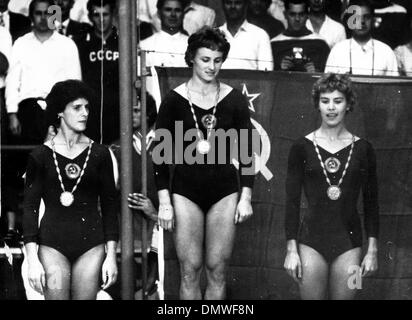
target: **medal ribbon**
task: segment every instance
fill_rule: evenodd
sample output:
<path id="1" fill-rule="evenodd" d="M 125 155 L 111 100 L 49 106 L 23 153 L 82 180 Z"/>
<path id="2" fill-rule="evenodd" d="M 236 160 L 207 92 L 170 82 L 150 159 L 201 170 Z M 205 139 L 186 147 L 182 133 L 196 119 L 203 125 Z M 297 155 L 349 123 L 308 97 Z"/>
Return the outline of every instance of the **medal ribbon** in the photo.
<path id="1" fill-rule="evenodd" d="M 332 185 L 328 176 L 327 173 L 326 169 L 319 151 L 317 144 L 315 132 L 314 131 L 313 138 L 313 143 L 321 166 L 325 177 L 327 182 L 329 186 L 333 186 Z M 337 187 L 339 187 L 343 181 L 345 175 L 350 162 L 354 146 L 355 137 L 356 136 L 352 135 L 352 139 L 351 148 L 349 153 L 348 158 L 343 171 L 342 176 L 339 181 L 337 185 Z"/>
<path id="2" fill-rule="evenodd" d="M 188 82 L 187 81 L 186 86 L 187 96 L 188 100 L 191 110 L 195 124 L 197 131 L 199 139 L 200 140 L 202 140 L 200 133 L 201 133 L 198 123 L 196 115 L 194 110 L 192 101 L 188 84 Z M 217 105 L 219 101 L 220 91 L 220 84 L 218 80 L 217 82 L 217 89 L 215 101 L 215 104 L 213 108 L 213 112 L 212 114 L 213 118 L 215 118 L 216 108 L 217 110 Z M 207 128 L 207 139 L 206 139 L 208 142 L 211 133 L 210 129 Z"/>
<path id="3" fill-rule="evenodd" d="M 82 169 L 78 178 L 75 185 L 70 193 L 73 194 L 76 190 L 84 174 L 90 156 L 92 144 L 93 144 L 93 140 L 90 139 L 87 156 Z M 53 140 L 52 138 L 51 143 L 53 154 L 54 162 L 60 185 L 63 191 L 63 193 L 66 192 L 63 182 L 56 155 L 54 139 Z"/>

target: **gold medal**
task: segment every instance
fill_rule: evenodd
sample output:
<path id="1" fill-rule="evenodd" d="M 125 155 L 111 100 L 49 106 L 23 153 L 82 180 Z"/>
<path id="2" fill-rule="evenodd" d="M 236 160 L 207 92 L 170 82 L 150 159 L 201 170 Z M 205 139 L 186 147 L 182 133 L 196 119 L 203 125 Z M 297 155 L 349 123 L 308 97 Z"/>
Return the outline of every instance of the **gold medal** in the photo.
<path id="1" fill-rule="evenodd" d="M 333 200 L 337 200 L 339 199 L 341 195 L 341 191 L 340 187 L 339 187 L 335 185 L 331 185 L 327 190 L 327 194 L 329 198 L 329 199 Z"/>
<path id="2" fill-rule="evenodd" d="M 68 178 L 73 180 L 78 178 L 80 174 L 81 170 L 81 169 L 77 164 L 73 163 L 70 163 L 66 165 L 65 170 L 66 175 Z"/>
<path id="3" fill-rule="evenodd" d="M 74 197 L 72 193 L 67 191 L 66 191 L 62 193 L 61 193 L 60 197 L 60 201 L 63 206 L 67 207 L 71 206 L 74 201 Z"/>
<path id="4" fill-rule="evenodd" d="M 205 154 L 209 153 L 210 149 L 211 149 L 211 145 L 209 141 L 202 139 L 197 143 L 196 147 L 197 151 L 201 154 Z"/>
<path id="5" fill-rule="evenodd" d="M 204 116 L 203 116 L 201 120 L 202 123 L 205 128 L 211 130 L 209 129 L 214 129 L 216 126 L 217 118 L 214 116 L 216 115 L 208 114 Z"/>
<path id="6" fill-rule="evenodd" d="M 331 157 L 327 159 L 324 164 L 325 164 L 325 169 L 326 167 L 327 172 L 331 173 L 335 173 L 338 171 L 339 171 L 341 165 L 340 161 L 337 158 Z"/>

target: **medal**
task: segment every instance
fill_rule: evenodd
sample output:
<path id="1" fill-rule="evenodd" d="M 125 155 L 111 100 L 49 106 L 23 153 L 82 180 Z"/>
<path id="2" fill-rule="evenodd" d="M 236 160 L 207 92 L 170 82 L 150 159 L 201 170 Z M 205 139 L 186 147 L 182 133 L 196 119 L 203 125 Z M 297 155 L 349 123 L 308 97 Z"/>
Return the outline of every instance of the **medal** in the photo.
<path id="1" fill-rule="evenodd" d="M 342 183 L 351 159 L 352 154 L 355 140 L 355 136 L 352 135 L 352 140 L 351 147 L 346 164 L 342 173 L 342 175 L 337 185 L 332 185 L 327 173 L 334 173 L 338 171 L 340 167 L 340 161 L 333 157 L 328 158 L 324 163 L 321 156 L 317 145 L 315 131 L 313 137 L 313 143 L 324 175 L 329 186 L 327 190 L 327 195 L 330 200 L 338 200 L 342 193 L 340 186 Z"/>
<path id="2" fill-rule="evenodd" d="M 196 147 L 197 151 L 201 154 L 205 154 L 209 153 L 210 149 L 211 149 L 211 145 L 209 141 L 204 139 L 202 139 L 197 143 Z"/>
<path id="3" fill-rule="evenodd" d="M 215 116 L 211 114 L 206 114 L 208 115 L 203 116 L 201 120 L 202 123 L 205 128 L 211 130 L 209 129 L 214 129 L 216 125 L 217 120 Z"/>
<path id="4" fill-rule="evenodd" d="M 81 169 L 77 164 L 73 163 L 70 163 L 66 165 L 65 169 L 66 175 L 68 178 L 73 180 L 78 178 L 80 174 L 81 170 Z"/>
<path id="5" fill-rule="evenodd" d="M 196 148 L 197 152 L 203 155 L 209 153 L 211 148 L 211 144 L 209 140 L 211 133 L 211 129 L 214 129 L 216 127 L 217 119 L 215 115 L 217 107 L 219 101 L 220 89 L 220 85 L 217 81 L 217 90 L 215 100 L 215 105 L 213 108 L 213 114 L 207 114 L 201 118 L 201 122 L 207 130 L 207 137 L 208 138 L 204 139 L 202 133 L 199 128 L 197 117 L 195 113 L 191 99 L 190 91 L 187 82 L 186 85 L 187 97 L 196 127 L 199 140 L 197 143 Z"/>
<path id="6" fill-rule="evenodd" d="M 60 201 L 63 206 L 67 207 L 71 206 L 71 205 L 74 201 L 74 197 L 72 193 L 67 191 L 61 193 L 60 197 Z"/>
<path id="7" fill-rule="evenodd" d="M 93 140 L 90 139 L 89 148 L 88 146 L 88 151 L 82 170 L 77 164 L 71 163 L 67 164 L 65 168 L 66 174 L 69 179 L 77 179 L 77 180 L 71 192 L 66 190 L 64 186 L 63 181 L 57 159 L 56 155 L 54 139 L 52 139 L 51 142 L 55 167 L 62 191 L 63 191 L 60 196 L 60 202 L 64 207 L 68 207 L 72 205 L 74 201 L 74 196 L 73 194 L 76 190 L 84 174 L 90 156 L 92 144 L 93 144 Z"/>
<path id="8" fill-rule="evenodd" d="M 337 158 L 331 157 L 327 159 L 324 164 L 325 164 L 325 169 L 326 167 L 327 172 L 331 173 L 335 173 L 338 171 L 339 171 L 341 163 L 340 162 Z"/>
<path id="9" fill-rule="evenodd" d="M 339 199 L 341 195 L 341 191 L 340 187 L 339 187 L 335 185 L 331 185 L 327 190 L 327 194 L 329 198 L 329 199 L 333 200 L 337 200 Z"/>

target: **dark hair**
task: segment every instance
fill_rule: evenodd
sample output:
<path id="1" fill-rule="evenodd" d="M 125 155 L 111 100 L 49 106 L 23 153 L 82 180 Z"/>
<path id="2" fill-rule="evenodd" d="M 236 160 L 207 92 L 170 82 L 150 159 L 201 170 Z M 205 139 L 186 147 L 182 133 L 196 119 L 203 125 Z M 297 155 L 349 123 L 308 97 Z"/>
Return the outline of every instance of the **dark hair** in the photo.
<path id="1" fill-rule="evenodd" d="M 223 53 L 223 61 L 225 61 L 229 52 L 230 48 L 230 44 L 226 39 L 224 33 L 218 29 L 205 26 L 195 33 L 194 33 L 189 37 L 187 49 L 185 55 L 185 59 L 186 63 L 189 67 L 193 66 L 192 60 L 194 59 L 196 53 L 199 48 L 206 48 L 219 51 Z"/>
<path id="2" fill-rule="evenodd" d="M 149 128 L 153 126 L 155 124 L 157 116 L 157 112 L 156 103 L 153 97 L 147 91 L 146 93 L 146 111 L 147 121 L 147 125 Z M 139 90 L 137 91 L 138 99 L 140 102 L 141 100 L 141 91 Z"/>
<path id="3" fill-rule="evenodd" d="M 89 0 L 87 3 L 87 9 L 89 17 L 92 13 L 93 7 L 103 7 L 107 5 L 109 5 L 112 13 L 114 12 L 116 8 L 116 4 L 115 0 Z"/>
<path id="4" fill-rule="evenodd" d="M 94 95 L 92 89 L 87 85 L 83 82 L 79 80 L 65 80 L 67 81 L 62 81 L 55 84 L 46 98 L 47 107 L 46 112 L 46 121 L 47 126 L 54 125 L 56 128 L 60 126 L 60 122 L 58 116 L 59 113 L 63 112 L 68 104 L 80 98 L 84 98 L 91 104 L 93 100 Z"/>
<path id="5" fill-rule="evenodd" d="M 172 0 L 158 0 L 156 6 L 158 10 L 161 10 L 164 5 L 166 1 L 172 1 Z M 176 1 L 180 3 L 182 7 L 182 9 L 186 8 L 189 3 L 189 0 L 173 0 L 174 1 Z"/>
<path id="6" fill-rule="evenodd" d="M 33 20 L 34 10 L 37 3 L 48 3 L 48 7 L 55 5 L 54 1 L 52 0 L 32 0 L 29 5 L 29 18 Z"/>
<path id="7" fill-rule="evenodd" d="M 308 12 L 309 10 L 309 4 L 307 0 L 284 0 L 284 4 L 285 10 L 289 10 L 290 9 L 290 5 L 292 4 L 296 5 L 303 4 L 305 5 L 305 11 Z"/>
<path id="8" fill-rule="evenodd" d="M 370 0 L 350 0 L 349 5 L 349 7 L 353 5 L 363 7 L 368 7 L 372 15 L 374 15 L 374 7 L 371 2 Z"/>
<path id="9" fill-rule="evenodd" d="M 336 90 L 344 94 L 347 102 L 348 111 L 353 111 L 354 106 L 356 102 L 356 95 L 352 87 L 352 82 L 348 74 L 343 74 L 327 73 L 317 80 L 313 86 L 312 93 L 312 97 L 315 109 L 319 108 L 320 93 L 331 92 Z"/>

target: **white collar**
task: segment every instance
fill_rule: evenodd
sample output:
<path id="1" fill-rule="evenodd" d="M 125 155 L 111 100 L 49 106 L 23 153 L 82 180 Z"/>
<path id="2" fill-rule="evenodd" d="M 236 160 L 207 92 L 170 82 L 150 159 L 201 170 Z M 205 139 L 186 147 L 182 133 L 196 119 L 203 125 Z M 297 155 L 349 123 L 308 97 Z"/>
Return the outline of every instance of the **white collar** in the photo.
<path id="1" fill-rule="evenodd" d="M 250 25 L 250 23 L 245 19 L 237 31 L 235 35 L 236 36 L 239 32 L 240 31 L 248 31 L 248 29 Z M 222 27 L 226 33 L 227 32 L 230 33 L 229 29 L 228 31 L 227 23 L 224 23 Z"/>
<path id="2" fill-rule="evenodd" d="M 362 51 L 366 51 L 373 50 L 374 48 L 374 39 L 372 38 L 364 45 L 363 46 L 358 43 L 354 38 L 351 38 L 350 41 L 351 42 L 350 44 L 352 48 L 356 48 L 362 50 Z"/>
<path id="3" fill-rule="evenodd" d="M 160 30 L 159 32 L 159 36 L 160 35 L 163 37 L 173 38 L 177 38 L 182 37 L 180 36 L 184 34 L 183 33 L 179 31 L 173 35 L 172 35 L 168 33 L 163 30 Z"/>

